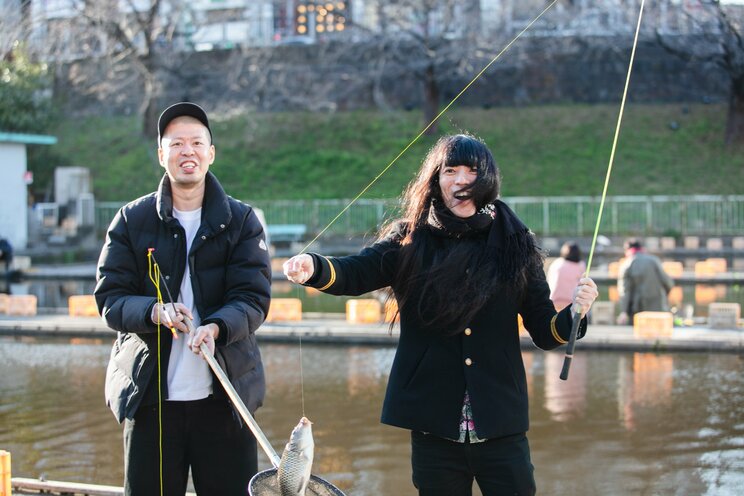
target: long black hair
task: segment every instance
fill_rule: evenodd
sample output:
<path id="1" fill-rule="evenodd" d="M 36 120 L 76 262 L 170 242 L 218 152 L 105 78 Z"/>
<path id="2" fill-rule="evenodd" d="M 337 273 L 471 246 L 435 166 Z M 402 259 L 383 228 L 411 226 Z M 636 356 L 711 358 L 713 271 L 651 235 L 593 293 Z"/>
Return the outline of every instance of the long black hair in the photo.
<path id="1" fill-rule="evenodd" d="M 464 165 L 478 170 L 476 180 L 466 189 L 478 212 L 499 199 L 501 180 L 500 171 L 490 151 L 482 140 L 466 134 L 441 137 L 427 154 L 416 177 L 408 186 L 403 196 L 403 218 L 391 223 L 381 234 L 381 238 L 396 239 L 401 245 L 393 286 L 400 310 L 407 307 L 416 312 L 422 322 L 445 334 L 455 334 L 461 331 L 496 292 L 506 288 L 521 290 L 526 282 L 527 272 L 542 259 L 537 250 L 527 255 L 531 263 L 520 267 L 506 279 L 502 264 L 497 263 L 497 255 L 486 247 L 486 235 L 450 239 L 432 235 L 428 220 L 431 209 L 443 204 L 438 174 L 444 167 Z M 531 245 L 526 250 L 532 250 L 535 246 Z"/>
<path id="2" fill-rule="evenodd" d="M 565 260 L 578 263 L 581 259 L 581 252 L 580 248 L 576 242 L 570 241 L 566 241 L 562 246 L 560 250 L 560 257 L 564 258 Z"/>

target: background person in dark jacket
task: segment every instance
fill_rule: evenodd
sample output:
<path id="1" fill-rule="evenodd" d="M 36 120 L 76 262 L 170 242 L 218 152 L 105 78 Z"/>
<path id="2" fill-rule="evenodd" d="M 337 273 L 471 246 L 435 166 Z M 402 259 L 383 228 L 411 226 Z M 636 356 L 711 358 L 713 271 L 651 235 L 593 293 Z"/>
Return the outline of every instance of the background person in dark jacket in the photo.
<path id="1" fill-rule="evenodd" d="M 624 242 L 625 257 L 618 270 L 618 292 L 620 299 L 621 312 L 618 316 L 617 323 L 622 324 L 633 323 L 633 316 L 637 313 L 644 311 L 669 311 L 668 294 L 674 286 L 674 282 L 664 270 L 659 258 L 646 252 L 643 248 L 641 241 L 636 238 L 630 238 Z"/>
<path id="2" fill-rule="evenodd" d="M 0 238 L 0 260 L 4 262 L 5 269 L 3 274 L 5 281 L 4 281 L 9 293 L 9 289 L 11 280 L 11 272 L 10 268 L 13 258 L 13 251 L 12 246 L 8 240 L 4 238 Z"/>
<path id="3" fill-rule="evenodd" d="M 379 241 L 356 256 L 330 258 L 315 254 L 298 255 L 285 263 L 284 270 L 289 280 L 312 286 L 331 294 L 357 295 L 390 286 L 400 308 L 400 338 L 382 410 L 382 423 L 412 430 L 413 482 L 421 495 L 470 496 L 474 478 L 485 496 L 535 493 L 535 484 L 526 433 L 528 429 L 527 381 L 520 349 L 517 314 L 521 315 L 536 345 L 550 350 L 566 342 L 570 333 L 570 305 L 556 313 L 542 267 L 543 260 L 531 233 L 509 208 L 499 200 L 500 173 L 486 144 L 468 135 L 443 136 L 429 152 L 420 171 L 404 195 L 404 218 L 385 230 Z M 593 280 L 586 278 L 580 280 L 574 298 L 584 316 L 598 294 Z M 580 336 L 586 332 L 586 321 L 582 319 Z"/>
<path id="4" fill-rule="evenodd" d="M 251 207 L 227 196 L 209 168 L 216 157 L 207 115 L 198 105 L 180 102 L 163 111 L 159 121 L 158 158 L 166 172 L 156 192 L 133 201 L 119 211 L 110 225 L 98 265 L 95 294 L 99 310 L 108 326 L 118 332 L 107 371 L 106 400 L 119 421 L 124 421 L 125 469 L 125 490 L 127 495 L 160 495 L 161 480 L 165 495 L 184 495 L 190 467 L 196 491 L 201 495 L 243 495 L 257 468 L 257 444 L 249 429 L 238 421 L 220 384 L 198 352 L 201 342 L 207 343 L 249 410 L 254 412 L 263 402 L 265 387 L 263 368 L 254 333 L 263 322 L 270 304 L 270 263 L 262 226 Z M 149 277 L 148 249 L 152 248 L 172 296 L 178 301 L 175 308 L 157 303 L 155 286 Z M 194 318 L 195 334 L 189 336 L 184 317 Z M 177 331 L 173 336 L 167 324 L 172 321 Z"/>

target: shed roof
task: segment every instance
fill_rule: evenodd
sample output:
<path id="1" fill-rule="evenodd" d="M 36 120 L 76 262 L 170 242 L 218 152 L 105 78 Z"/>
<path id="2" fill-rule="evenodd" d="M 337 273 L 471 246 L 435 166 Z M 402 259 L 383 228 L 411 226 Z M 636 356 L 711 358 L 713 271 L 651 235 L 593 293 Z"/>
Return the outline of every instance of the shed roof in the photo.
<path id="1" fill-rule="evenodd" d="M 5 142 L 27 144 L 31 144 L 52 145 L 57 143 L 57 139 L 55 136 L 17 133 L 9 133 L 0 131 L 0 142 Z"/>

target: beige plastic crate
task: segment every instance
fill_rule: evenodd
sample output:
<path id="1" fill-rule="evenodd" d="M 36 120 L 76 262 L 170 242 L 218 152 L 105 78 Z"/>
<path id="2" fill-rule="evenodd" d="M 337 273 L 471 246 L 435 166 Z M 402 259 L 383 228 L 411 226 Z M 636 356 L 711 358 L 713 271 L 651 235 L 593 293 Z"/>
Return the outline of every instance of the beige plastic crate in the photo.
<path id="1" fill-rule="evenodd" d="M 741 307 L 739 303 L 711 303 L 708 308 L 708 324 L 710 328 L 725 329 L 736 329 L 741 315 Z"/>
<path id="2" fill-rule="evenodd" d="M 679 286 L 674 286 L 670 291 L 668 295 L 668 301 L 670 305 L 675 306 L 681 305 L 683 302 L 683 289 Z"/>
<path id="3" fill-rule="evenodd" d="M 274 298 L 271 300 L 269 312 L 266 319 L 267 322 L 290 321 L 302 321 L 302 303 L 300 299 L 296 298 Z"/>
<path id="4" fill-rule="evenodd" d="M 695 302 L 699 305 L 706 305 L 715 302 L 719 296 L 717 288 L 714 286 L 709 285 L 697 284 L 695 287 Z"/>
<path id="5" fill-rule="evenodd" d="M 615 324 L 615 303 L 611 301 L 595 301 L 591 308 L 591 316 L 592 324 L 600 324 L 611 325 Z"/>
<path id="6" fill-rule="evenodd" d="M 95 317 L 99 315 L 95 299 L 93 295 L 73 295 L 68 298 L 68 312 L 70 317 Z"/>
<path id="7" fill-rule="evenodd" d="M 283 274 L 283 264 L 290 258 L 283 257 L 285 258 L 278 257 L 276 258 L 272 258 L 271 261 L 271 266 L 272 272 L 276 273 Z"/>
<path id="8" fill-rule="evenodd" d="M 609 286 L 608 289 L 608 297 L 611 302 L 619 302 L 619 292 L 617 288 L 617 286 Z"/>
<path id="9" fill-rule="evenodd" d="M 34 295 L 8 295 L 8 301 L 7 314 L 17 316 L 35 316 L 37 313 L 37 297 Z"/>
<path id="10" fill-rule="evenodd" d="M 700 246 L 700 238 L 697 236 L 686 236 L 683 240 L 683 244 L 685 249 L 698 249 Z"/>
<path id="11" fill-rule="evenodd" d="M 666 261 L 661 264 L 663 269 L 670 277 L 675 278 L 681 277 L 683 275 L 684 267 L 682 262 L 674 261 Z"/>
<path id="12" fill-rule="evenodd" d="M 695 263 L 694 273 L 696 277 L 714 276 L 714 275 L 726 272 L 727 268 L 725 259 L 719 258 L 710 258 L 703 261 L 699 261 Z"/>
<path id="13" fill-rule="evenodd" d="M 381 321 L 382 315 L 382 305 L 377 299 L 356 299 L 354 300 L 348 300 L 346 304 L 346 320 L 350 323 L 377 323 Z"/>
<path id="14" fill-rule="evenodd" d="M 674 237 L 662 237 L 661 240 L 661 249 L 666 250 L 674 250 L 676 247 L 676 241 Z"/>
<path id="15" fill-rule="evenodd" d="M 723 240 L 720 238 L 709 238 L 706 242 L 706 249 L 708 250 L 719 251 L 723 249 Z"/>
<path id="16" fill-rule="evenodd" d="M 11 488 L 11 453 L 4 450 L 0 450 L 0 496 L 12 496 Z"/>
<path id="17" fill-rule="evenodd" d="M 671 312 L 640 312 L 635 314 L 633 319 L 634 335 L 641 338 L 650 338 L 671 337 L 673 330 L 673 316 Z"/>
<path id="18" fill-rule="evenodd" d="M 705 260 L 715 273 L 725 273 L 727 270 L 727 262 L 725 258 L 709 258 Z"/>

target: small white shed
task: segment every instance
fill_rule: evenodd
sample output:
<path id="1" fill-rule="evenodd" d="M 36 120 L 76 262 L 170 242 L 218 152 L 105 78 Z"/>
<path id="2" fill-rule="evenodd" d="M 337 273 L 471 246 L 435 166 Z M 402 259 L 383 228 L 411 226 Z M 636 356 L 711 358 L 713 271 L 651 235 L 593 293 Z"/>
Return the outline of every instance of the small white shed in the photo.
<path id="1" fill-rule="evenodd" d="M 26 248 L 28 239 L 27 204 L 28 200 L 27 189 L 27 156 L 26 149 L 27 145 L 54 145 L 58 138 L 51 136 L 0 132 L 0 237 L 8 239 L 15 250 Z"/>

